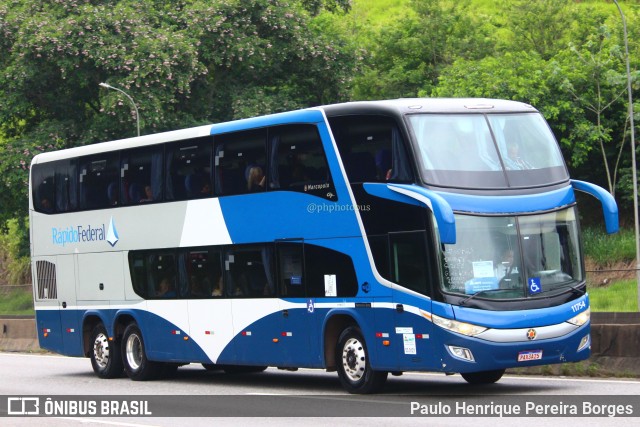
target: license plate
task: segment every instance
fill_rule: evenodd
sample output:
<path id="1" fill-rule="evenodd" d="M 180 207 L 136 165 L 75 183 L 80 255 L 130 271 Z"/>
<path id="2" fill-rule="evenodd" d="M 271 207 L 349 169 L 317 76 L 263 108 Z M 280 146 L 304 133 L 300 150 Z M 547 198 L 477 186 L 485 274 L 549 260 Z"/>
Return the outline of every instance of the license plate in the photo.
<path id="1" fill-rule="evenodd" d="M 541 350 L 536 350 L 532 351 L 523 351 L 518 353 L 518 362 L 530 361 L 535 360 L 541 360 L 542 358 L 543 351 Z"/>

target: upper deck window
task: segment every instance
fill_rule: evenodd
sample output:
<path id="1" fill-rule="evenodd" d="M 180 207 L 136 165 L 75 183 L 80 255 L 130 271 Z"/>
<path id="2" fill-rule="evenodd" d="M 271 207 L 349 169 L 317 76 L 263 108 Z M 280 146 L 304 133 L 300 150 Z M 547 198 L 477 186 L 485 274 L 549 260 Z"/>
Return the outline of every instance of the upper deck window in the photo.
<path id="1" fill-rule="evenodd" d="M 367 182 L 409 182 L 413 180 L 413 174 L 407 156 L 402 135 L 398 126 L 393 118 L 380 115 L 349 115 L 329 118 L 330 125 L 338 147 L 347 176 L 351 184 Z"/>
<path id="2" fill-rule="evenodd" d="M 80 209 L 99 209 L 111 207 L 119 205 L 119 152 L 109 152 L 81 158 L 79 172 Z"/>
<path id="3" fill-rule="evenodd" d="M 541 115 L 537 113 L 514 113 L 510 114 L 423 114 L 409 115 L 409 122 L 416 139 L 418 155 L 424 181 L 432 185 L 467 188 L 492 188 L 525 187 L 556 183 L 569 178 L 560 152 L 554 137 Z"/>

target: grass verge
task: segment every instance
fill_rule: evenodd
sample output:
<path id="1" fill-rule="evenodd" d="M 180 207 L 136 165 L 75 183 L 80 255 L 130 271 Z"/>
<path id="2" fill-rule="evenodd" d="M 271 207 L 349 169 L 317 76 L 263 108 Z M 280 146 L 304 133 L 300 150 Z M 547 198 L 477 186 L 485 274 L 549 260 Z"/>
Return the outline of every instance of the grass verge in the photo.
<path id="1" fill-rule="evenodd" d="M 592 287 L 588 288 L 590 303 L 592 311 L 603 312 L 638 312 L 638 296 L 636 282 L 635 280 L 623 280 L 614 282 L 606 286 Z"/>
<path id="2" fill-rule="evenodd" d="M 14 290 L 9 290 L 5 292 L 0 292 L 0 315 L 33 315 L 35 314 L 33 306 L 33 297 L 30 290 L 20 289 L 16 289 Z"/>

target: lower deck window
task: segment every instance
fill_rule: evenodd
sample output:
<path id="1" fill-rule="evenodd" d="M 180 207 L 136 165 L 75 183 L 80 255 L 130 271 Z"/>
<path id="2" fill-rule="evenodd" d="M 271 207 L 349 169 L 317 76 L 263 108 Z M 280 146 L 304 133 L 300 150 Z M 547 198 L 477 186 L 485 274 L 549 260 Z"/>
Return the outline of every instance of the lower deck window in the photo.
<path id="1" fill-rule="evenodd" d="M 146 299 L 185 298 L 267 298 L 277 296 L 287 298 L 326 297 L 349 297 L 357 295 L 358 285 L 355 269 L 350 256 L 335 250 L 315 245 L 300 242 L 294 243 L 258 244 L 229 246 L 133 251 L 129 253 L 130 272 L 135 293 Z"/>

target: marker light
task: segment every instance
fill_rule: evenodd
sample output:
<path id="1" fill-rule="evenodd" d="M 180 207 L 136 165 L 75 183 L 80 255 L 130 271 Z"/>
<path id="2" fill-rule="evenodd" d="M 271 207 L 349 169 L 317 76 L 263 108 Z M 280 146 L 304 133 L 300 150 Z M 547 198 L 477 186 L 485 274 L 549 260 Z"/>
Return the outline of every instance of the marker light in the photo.
<path id="1" fill-rule="evenodd" d="M 588 309 L 575 316 L 567 321 L 567 322 L 577 326 L 581 326 L 588 322 L 590 319 L 590 308 L 588 308 Z"/>
<path id="2" fill-rule="evenodd" d="M 588 347 L 590 347 L 591 342 L 590 340 L 590 336 L 588 333 L 587 335 L 583 337 L 578 347 L 577 352 L 579 352 Z"/>
<path id="3" fill-rule="evenodd" d="M 469 336 L 474 336 L 484 332 L 488 328 L 480 326 L 448 319 L 432 314 L 433 323 L 447 330 L 461 334 Z"/>

